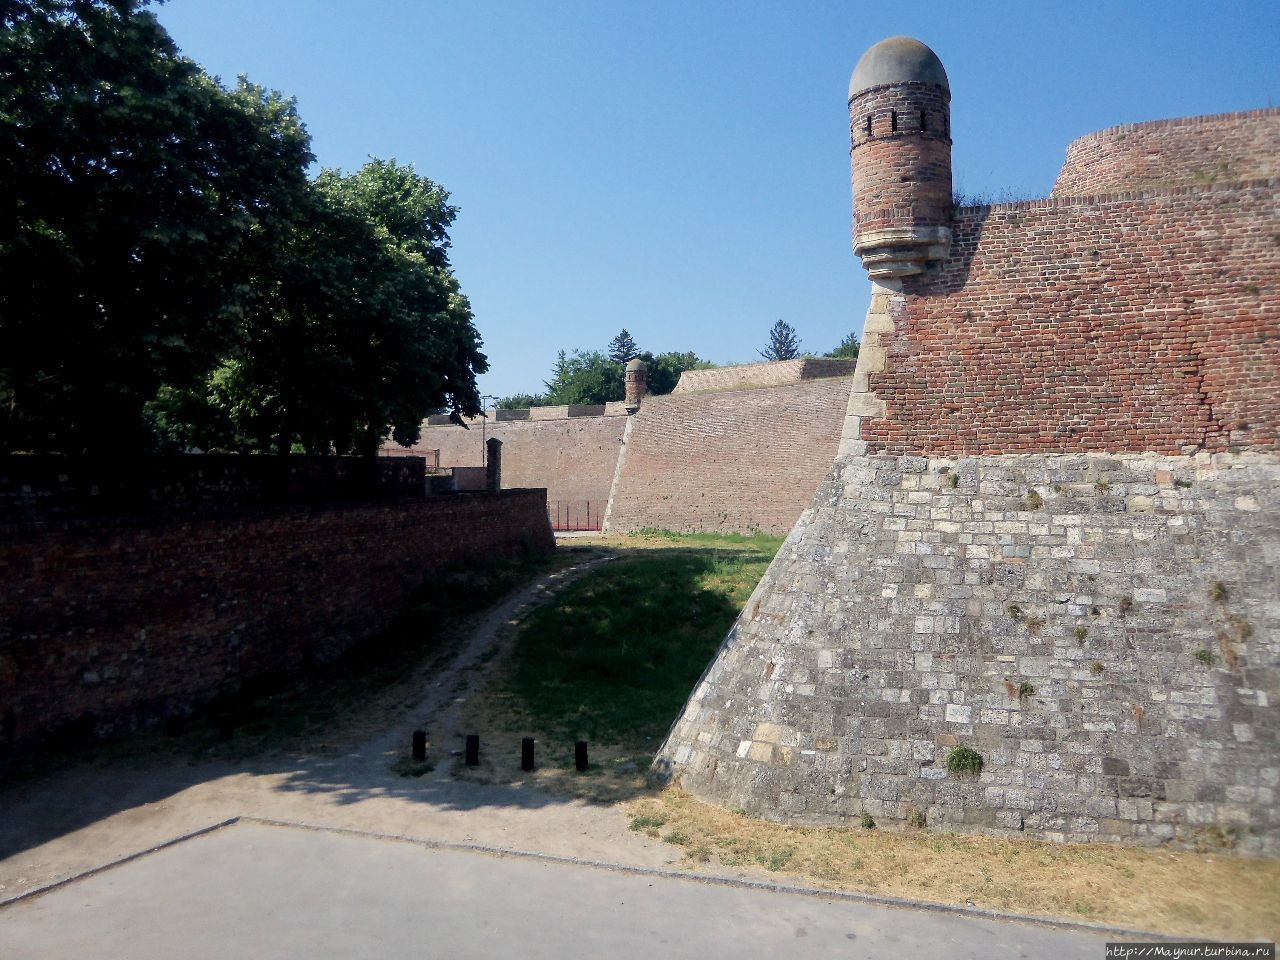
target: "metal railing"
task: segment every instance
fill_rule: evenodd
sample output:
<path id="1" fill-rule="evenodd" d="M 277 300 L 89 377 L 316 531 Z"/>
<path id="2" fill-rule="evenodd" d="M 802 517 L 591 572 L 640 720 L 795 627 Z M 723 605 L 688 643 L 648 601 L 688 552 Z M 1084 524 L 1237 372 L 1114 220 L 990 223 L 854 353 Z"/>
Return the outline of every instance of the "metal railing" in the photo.
<path id="1" fill-rule="evenodd" d="M 601 531 L 603 522 L 604 502 L 584 500 L 555 501 L 548 500 L 547 505 L 548 515 L 553 531 L 567 532 Z"/>

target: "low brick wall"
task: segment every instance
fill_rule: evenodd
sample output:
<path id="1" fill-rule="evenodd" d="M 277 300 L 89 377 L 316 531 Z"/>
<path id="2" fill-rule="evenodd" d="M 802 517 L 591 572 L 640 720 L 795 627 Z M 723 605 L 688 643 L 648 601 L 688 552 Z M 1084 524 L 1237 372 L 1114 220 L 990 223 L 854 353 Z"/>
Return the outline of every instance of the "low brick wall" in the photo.
<path id="1" fill-rule="evenodd" d="M 663 747 L 662 758 L 692 794 L 771 819 L 805 824 L 842 823 L 867 812 L 886 827 L 923 813 L 931 828 L 1032 835 L 1050 839 L 1185 843 L 1234 831 L 1242 850 L 1280 853 L 1280 591 L 1274 565 L 1280 534 L 1280 457 L 1244 453 L 1197 457 L 1038 455 L 937 459 L 850 456 L 837 463 L 760 584 Z M 948 772 L 946 756 L 959 743 L 979 751 L 985 763 L 977 777 Z"/>
<path id="2" fill-rule="evenodd" d="M 70 723 L 100 734 L 128 728 L 140 721 L 182 713 L 257 678 L 296 671 L 311 663 L 327 661 L 382 631 L 402 608 L 408 594 L 433 573 L 463 562 L 554 550 L 542 489 L 435 497 L 402 503 L 256 509 L 219 516 L 158 517 L 0 527 L 0 756 Z"/>

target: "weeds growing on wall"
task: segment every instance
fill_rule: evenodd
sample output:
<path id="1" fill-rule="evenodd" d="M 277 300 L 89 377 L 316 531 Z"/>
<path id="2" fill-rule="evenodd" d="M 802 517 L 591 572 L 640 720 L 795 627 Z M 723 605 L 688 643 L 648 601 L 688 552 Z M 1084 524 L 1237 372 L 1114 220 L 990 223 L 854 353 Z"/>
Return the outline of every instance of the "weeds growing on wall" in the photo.
<path id="1" fill-rule="evenodd" d="M 957 745 L 951 749 L 947 756 L 945 763 L 948 772 L 956 776 L 967 775 L 976 776 L 981 773 L 984 763 L 983 759 L 977 751 L 965 745 Z"/>

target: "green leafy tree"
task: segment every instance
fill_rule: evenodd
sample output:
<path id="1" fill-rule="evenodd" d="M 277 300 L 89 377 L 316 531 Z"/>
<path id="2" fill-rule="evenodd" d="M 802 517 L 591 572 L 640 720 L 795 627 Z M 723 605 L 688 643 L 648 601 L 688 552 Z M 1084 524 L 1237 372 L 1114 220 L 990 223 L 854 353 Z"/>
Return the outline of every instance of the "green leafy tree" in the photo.
<path id="1" fill-rule="evenodd" d="M 600 404 L 623 400 L 625 366 L 598 351 L 583 351 L 574 349 L 569 355 L 561 349 L 554 366 L 551 379 L 544 382 L 546 389 L 545 399 L 548 404 Z"/>
<path id="2" fill-rule="evenodd" d="M 324 170 L 311 187 L 306 213 L 255 282 L 254 295 L 244 317 L 244 342 L 226 357 L 202 384 L 203 414 L 191 418 L 189 399 L 177 398 L 188 417 L 187 442 L 284 453 L 298 445 L 310 453 L 359 453 L 372 456 L 388 436 L 407 446 L 418 438 L 423 417 L 443 409 L 457 419 L 481 411 L 475 376 L 488 368 L 468 305 L 449 267 L 447 230 L 456 213 L 442 187 L 393 161 L 374 160 L 352 175 Z"/>
<path id="3" fill-rule="evenodd" d="M 623 364 L 640 355 L 639 347 L 627 330 L 623 328 L 618 335 L 611 340 L 608 346 L 608 359 Z"/>
<path id="4" fill-rule="evenodd" d="M 761 356 L 770 361 L 790 360 L 800 356 L 800 342 L 793 327 L 779 318 L 771 328 L 769 332 L 769 342 L 765 349 L 759 352 Z"/>
<path id="5" fill-rule="evenodd" d="M 234 337 L 246 307 L 253 272 L 288 230 L 305 195 L 310 143 L 291 101 L 243 81 L 228 92 L 178 52 L 163 28 L 136 0 L 11 0 L 0 5 L 0 277 L 0 450 L 121 451 L 145 449 L 151 440 L 143 409 L 165 384 L 181 389 L 200 383 Z"/>
<path id="6" fill-rule="evenodd" d="M 647 366 L 647 389 L 650 394 L 659 395 L 671 393 L 677 384 L 681 373 L 686 370 L 712 368 L 714 365 L 697 357 L 694 352 L 667 352 L 656 355 L 646 353 L 641 355 Z"/>
<path id="7" fill-rule="evenodd" d="M 545 398 L 541 395 L 517 393 L 512 395 L 500 398 L 497 402 L 497 409 L 525 409 L 545 405 Z"/>
<path id="8" fill-rule="evenodd" d="M 840 359 L 856 360 L 858 356 L 860 344 L 855 334 L 850 331 L 833 350 L 825 355 L 826 357 Z"/>

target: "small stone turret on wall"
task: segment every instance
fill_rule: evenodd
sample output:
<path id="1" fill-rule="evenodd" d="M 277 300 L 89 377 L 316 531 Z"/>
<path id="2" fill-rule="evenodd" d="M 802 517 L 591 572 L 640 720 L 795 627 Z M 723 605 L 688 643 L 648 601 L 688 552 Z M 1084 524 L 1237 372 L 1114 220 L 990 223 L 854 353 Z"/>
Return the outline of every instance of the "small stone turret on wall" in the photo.
<path id="1" fill-rule="evenodd" d="M 952 194 L 949 81 L 938 57 L 920 41 L 902 36 L 885 39 L 868 50 L 858 62 L 849 87 L 852 171 L 854 196 L 854 248 L 874 280 L 920 274 L 927 263 L 946 259 L 951 236 Z"/>
<path id="2" fill-rule="evenodd" d="M 634 358 L 627 363 L 625 373 L 625 406 L 628 413 L 635 413 L 639 408 L 643 398 L 647 392 L 647 365 L 640 358 Z"/>

